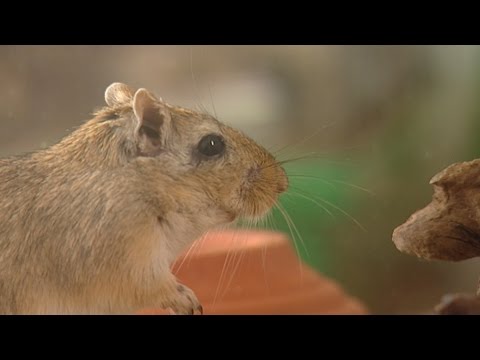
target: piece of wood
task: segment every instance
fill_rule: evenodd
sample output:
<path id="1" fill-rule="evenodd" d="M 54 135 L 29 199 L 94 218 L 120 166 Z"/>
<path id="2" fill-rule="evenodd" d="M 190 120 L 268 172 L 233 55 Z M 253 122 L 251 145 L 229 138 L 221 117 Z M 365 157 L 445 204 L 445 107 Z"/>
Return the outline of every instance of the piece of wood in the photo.
<path id="1" fill-rule="evenodd" d="M 396 228 L 393 234 L 393 240 L 396 246 L 400 251 L 426 259 L 435 259 L 453 261 L 458 261 L 475 257 L 480 255 L 480 159 L 473 161 L 453 164 L 434 176 L 430 182 L 434 188 L 434 195 L 431 203 L 424 208 L 416 212 L 402 225 Z"/>
<path id="2" fill-rule="evenodd" d="M 459 261 L 480 256 L 480 159 L 467 162 L 457 163 L 448 167 L 433 177 L 430 182 L 435 189 L 431 203 L 424 208 L 414 213 L 405 223 L 394 230 L 392 240 L 400 251 L 426 259 L 434 259 L 450 261 Z M 435 310 L 439 314 L 480 314 L 480 295 L 453 294 L 445 296 Z"/>
<path id="3" fill-rule="evenodd" d="M 480 297 L 474 295 L 466 294 L 450 294 L 444 296 L 439 304 L 435 308 L 435 313 L 442 315 L 476 315 L 480 314 Z"/>

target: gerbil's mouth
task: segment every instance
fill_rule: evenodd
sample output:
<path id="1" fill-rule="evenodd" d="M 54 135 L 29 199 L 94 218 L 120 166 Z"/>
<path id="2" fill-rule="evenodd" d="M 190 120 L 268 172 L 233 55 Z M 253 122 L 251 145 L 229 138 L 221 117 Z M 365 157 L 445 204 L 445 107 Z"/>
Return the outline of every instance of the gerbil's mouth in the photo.
<path id="1" fill-rule="evenodd" d="M 274 163 L 263 167 L 256 165 L 248 169 L 246 179 L 246 186 L 254 189 L 257 186 L 263 186 L 267 187 L 270 185 L 271 190 L 278 195 L 282 194 L 288 190 L 289 183 L 288 178 L 284 169 L 276 163 Z"/>

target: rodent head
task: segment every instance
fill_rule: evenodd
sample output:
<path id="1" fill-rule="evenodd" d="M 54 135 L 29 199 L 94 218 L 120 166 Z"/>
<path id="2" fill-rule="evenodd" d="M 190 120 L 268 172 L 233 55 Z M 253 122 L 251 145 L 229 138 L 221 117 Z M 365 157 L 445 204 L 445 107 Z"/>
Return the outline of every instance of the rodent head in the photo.
<path id="1" fill-rule="evenodd" d="M 131 160 L 135 162 L 141 171 L 159 179 L 170 179 L 168 191 L 176 194 L 180 201 L 185 201 L 182 207 L 188 207 L 193 198 L 207 207 L 225 215 L 223 222 L 230 222 L 240 217 L 250 219 L 259 218 L 271 209 L 280 194 L 288 189 L 288 181 L 285 171 L 268 151 L 240 132 L 223 124 L 212 116 L 170 105 L 155 96 L 145 89 L 140 89 L 135 92 L 126 85 L 119 83 L 115 83 L 106 88 L 105 97 L 108 107 L 99 116 L 120 124 L 130 147 L 135 150 Z M 159 181 L 159 185 L 165 185 L 163 181 Z"/>

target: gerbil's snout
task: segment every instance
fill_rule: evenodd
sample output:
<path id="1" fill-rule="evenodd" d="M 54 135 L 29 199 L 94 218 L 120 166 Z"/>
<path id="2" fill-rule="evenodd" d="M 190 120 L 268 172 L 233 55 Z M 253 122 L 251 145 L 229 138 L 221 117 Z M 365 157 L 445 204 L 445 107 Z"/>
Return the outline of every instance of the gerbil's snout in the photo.
<path id="1" fill-rule="evenodd" d="M 230 153 L 235 161 L 235 165 L 239 171 L 230 171 L 226 175 L 230 177 L 232 181 L 225 185 L 225 192 L 229 192 L 230 195 L 227 201 L 227 208 L 241 218 L 253 219 L 257 219 L 261 218 L 269 212 L 273 207 L 277 206 L 280 195 L 288 190 L 289 184 L 288 178 L 285 170 L 281 167 L 282 163 L 276 160 L 273 154 L 244 135 L 226 126 L 223 130 L 227 139 L 233 144 Z"/>
<path id="2" fill-rule="evenodd" d="M 270 187 L 278 196 L 286 191 L 287 191 L 289 183 L 288 178 L 284 169 L 280 166 L 275 163 L 269 163 L 267 166 L 255 165 L 250 168 L 247 173 L 247 181 L 252 184 L 260 182 L 266 182 L 267 187 Z"/>
<path id="3" fill-rule="evenodd" d="M 236 204 L 241 205 L 240 215 L 255 218 L 261 217 L 273 207 L 277 201 L 279 195 L 287 191 L 289 183 L 285 170 L 270 156 L 264 161 L 258 163 L 247 169 L 245 180 L 240 190 L 241 202 Z"/>

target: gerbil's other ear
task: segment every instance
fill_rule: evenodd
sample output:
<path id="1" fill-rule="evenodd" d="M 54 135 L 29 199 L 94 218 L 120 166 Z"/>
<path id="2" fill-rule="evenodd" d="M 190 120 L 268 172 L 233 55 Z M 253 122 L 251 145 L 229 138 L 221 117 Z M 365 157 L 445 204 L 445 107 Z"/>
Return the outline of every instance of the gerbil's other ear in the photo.
<path id="1" fill-rule="evenodd" d="M 116 82 L 107 87 L 105 94 L 105 100 L 108 106 L 112 107 L 118 105 L 122 105 L 130 102 L 133 98 L 133 91 L 128 85 L 121 83 Z"/>
<path id="2" fill-rule="evenodd" d="M 155 96 L 145 89 L 141 88 L 135 94 L 133 100 L 133 108 L 134 114 L 138 122 L 136 132 L 140 142 L 139 146 L 142 153 L 147 154 L 153 154 L 158 152 L 161 148 L 168 132 L 168 127 L 171 121 L 170 114 L 164 103 L 160 100 L 156 99 Z"/>

